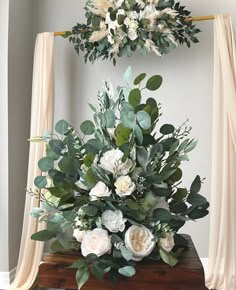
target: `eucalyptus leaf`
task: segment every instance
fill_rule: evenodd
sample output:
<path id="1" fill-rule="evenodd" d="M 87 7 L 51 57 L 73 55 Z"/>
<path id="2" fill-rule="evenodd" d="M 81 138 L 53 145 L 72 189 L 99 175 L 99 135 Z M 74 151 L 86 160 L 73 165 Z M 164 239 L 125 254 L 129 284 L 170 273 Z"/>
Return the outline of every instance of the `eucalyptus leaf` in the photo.
<path id="1" fill-rule="evenodd" d="M 199 175 L 197 175 L 194 180 L 192 184 L 191 183 L 190 192 L 193 193 L 198 193 L 200 191 L 201 187 L 201 180 Z"/>
<path id="2" fill-rule="evenodd" d="M 80 128 L 83 134 L 86 135 L 93 135 L 95 131 L 95 127 L 92 121 L 88 120 L 86 121 L 85 121 L 81 124 Z"/>
<path id="3" fill-rule="evenodd" d="M 34 233 L 31 237 L 32 240 L 39 241 L 48 241 L 55 236 L 54 235 L 54 234 L 49 232 L 48 230 L 43 230 L 41 231 L 40 231 L 36 233 Z"/>
<path id="4" fill-rule="evenodd" d="M 66 120 L 61 120 L 57 122 L 55 126 L 55 129 L 57 133 L 64 135 L 67 133 L 68 133 L 70 126 Z"/>
<path id="5" fill-rule="evenodd" d="M 171 253 L 169 253 L 165 251 L 162 249 L 159 250 L 161 258 L 165 263 L 166 263 L 172 267 L 174 267 L 178 262 L 178 261 L 175 256 Z"/>
<path id="6" fill-rule="evenodd" d="M 151 119 L 149 115 L 149 114 L 144 111 L 139 111 L 137 114 L 137 119 L 141 128 L 146 129 L 146 130 L 150 128 L 151 126 Z"/>
<path id="7" fill-rule="evenodd" d="M 146 73 L 141 73 L 140 75 L 136 77 L 134 81 L 134 85 L 138 85 L 145 79 L 146 75 Z"/>
<path id="8" fill-rule="evenodd" d="M 136 271 L 134 267 L 130 266 L 124 266 L 126 267 L 119 268 L 118 272 L 122 275 L 127 277 L 131 277 L 135 275 Z"/>
<path id="9" fill-rule="evenodd" d="M 142 145 L 143 141 L 143 135 L 142 131 L 138 125 L 135 125 L 133 129 L 134 135 L 137 141 L 138 146 L 139 145 Z"/>
<path id="10" fill-rule="evenodd" d="M 106 123 L 106 127 L 109 128 L 114 128 L 115 126 L 116 117 L 113 111 L 111 110 L 107 110 L 105 113 Z"/>
<path id="11" fill-rule="evenodd" d="M 39 176 L 35 178 L 34 181 L 35 186 L 39 188 L 39 189 L 43 189 L 44 188 L 47 186 L 47 180 L 46 176 Z"/>
<path id="12" fill-rule="evenodd" d="M 45 158 L 40 159 L 38 163 L 38 166 L 40 170 L 44 172 L 48 172 L 53 166 L 54 164 L 54 160 L 49 157 L 43 157 Z"/>
<path id="13" fill-rule="evenodd" d="M 140 89 L 136 88 L 132 90 L 131 89 L 129 96 L 129 102 L 134 108 L 140 104 L 141 100 L 141 93 Z"/>
<path id="14" fill-rule="evenodd" d="M 147 81 L 146 88 L 152 91 L 154 91 L 158 89 L 159 89 L 162 84 L 163 80 L 161 76 L 159 75 L 155 75 L 153 76 Z"/>
<path id="15" fill-rule="evenodd" d="M 126 83 L 126 84 L 130 86 L 131 85 L 132 73 L 132 68 L 129 66 L 125 72 L 124 76 L 124 80 Z"/>

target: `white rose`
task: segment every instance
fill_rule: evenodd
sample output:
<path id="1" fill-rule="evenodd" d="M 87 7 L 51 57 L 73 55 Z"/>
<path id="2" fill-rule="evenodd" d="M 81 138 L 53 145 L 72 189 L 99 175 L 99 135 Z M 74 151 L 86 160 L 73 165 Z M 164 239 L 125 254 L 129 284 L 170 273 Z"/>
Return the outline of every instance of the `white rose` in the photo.
<path id="1" fill-rule="evenodd" d="M 129 172 L 133 164 L 133 162 L 129 159 L 128 159 L 124 162 L 122 162 L 122 158 L 124 154 L 121 150 L 117 149 L 112 149 L 112 150 L 105 152 L 102 157 L 100 161 L 100 166 L 107 171 L 114 174 L 115 175 L 127 175 Z"/>
<path id="2" fill-rule="evenodd" d="M 129 29 L 128 31 L 128 35 L 127 33 L 129 39 L 132 41 L 136 40 L 138 37 L 137 31 L 133 29 Z"/>
<path id="3" fill-rule="evenodd" d="M 174 233 L 172 232 L 167 232 L 169 233 L 165 233 L 165 238 L 160 238 L 158 243 L 161 248 L 167 252 L 171 252 L 171 251 L 175 245 L 174 238 Z"/>
<path id="4" fill-rule="evenodd" d="M 132 182 L 132 179 L 128 176 L 122 176 L 118 178 L 115 183 L 116 190 L 117 196 L 118 194 L 121 198 L 122 197 L 131 195 L 134 191 L 136 187 L 134 182 Z"/>
<path id="5" fill-rule="evenodd" d="M 77 241 L 81 243 L 83 240 L 85 236 L 88 232 L 88 231 L 81 230 L 77 229 L 74 229 L 73 233 L 73 237 L 75 237 Z"/>
<path id="6" fill-rule="evenodd" d="M 103 212 L 101 219 L 103 225 L 111 232 L 116 233 L 120 231 L 121 232 L 123 232 L 125 228 L 125 223 L 127 220 L 123 218 L 123 215 L 121 211 L 119 210 L 114 211 L 108 210 L 107 210 Z"/>
<path id="7" fill-rule="evenodd" d="M 107 231 L 99 228 L 97 228 L 87 233 L 83 239 L 81 246 L 81 252 L 84 257 L 85 257 L 90 254 L 95 254 L 99 257 L 110 251 L 111 247 L 111 241 Z"/>
<path id="8" fill-rule="evenodd" d="M 91 198 L 91 200 L 98 200 L 98 198 L 106 197 L 110 197 L 111 196 L 111 192 L 107 186 L 103 182 L 99 181 L 95 186 L 95 187 L 90 190 L 89 194 Z"/>
<path id="9" fill-rule="evenodd" d="M 144 226 L 138 226 L 134 225 L 129 228 L 125 234 L 125 244 L 128 249 L 133 253 L 136 258 L 142 258 L 147 256 L 150 255 L 154 248 L 156 243 L 155 243 L 153 234 L 152 234 L 150 230 Z"/>

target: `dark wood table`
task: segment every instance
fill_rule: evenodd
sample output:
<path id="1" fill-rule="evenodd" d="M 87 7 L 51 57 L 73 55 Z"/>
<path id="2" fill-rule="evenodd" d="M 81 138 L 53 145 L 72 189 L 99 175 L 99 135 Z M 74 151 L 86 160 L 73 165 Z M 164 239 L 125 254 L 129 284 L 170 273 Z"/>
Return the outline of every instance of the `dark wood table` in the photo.
<path id="1" fill-rule="evenodd" d="M 205 290 L 205 280 L 203 267 L 192 241 L 190 237 L 185 235 L 189 241 L 189 246 L 183 253 L 178 264 L 173 268 L 162 262 L 151 262 L 151 261 L 138 264 L 136 268 L 137 272 L 136 275 L 130 278 L 121 278 L 113 288 L 109 280 L 105 278 L 103 283 L 98 280 L 91 274 L 89 281 L 81 288 L 84 290 L 127 290 Z M 73 289 L 78 289 L 75 278 L 76 269 L 65 268 L 80 258 L 78 256 L 67 254 L 50 254 L 45 256 L 39 268 L 39 288 L 46 288 Z"/>

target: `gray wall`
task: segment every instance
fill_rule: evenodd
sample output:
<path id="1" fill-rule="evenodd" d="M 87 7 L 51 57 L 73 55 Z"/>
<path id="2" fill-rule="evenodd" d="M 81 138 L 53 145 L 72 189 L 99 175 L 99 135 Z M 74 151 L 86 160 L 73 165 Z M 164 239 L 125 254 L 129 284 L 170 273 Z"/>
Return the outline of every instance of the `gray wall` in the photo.
<path id="1" fill-rule="evenodd" d="M 9 113 L 9 198 L 9 263 L 10 269 L 14 268 L 17 262 L 20 242 L 23 217 L 23 212 L 25 200 L 25 192 L 27 176 L 28 158 L 29 143 L 27 140 L 30 135 L 30 118 L 31 96 L 32 77 L 33 57 L 33 5 L 32 0 L 10 0 L 9 21 L 9 76 L 8 83 L 9 91 L 8 95 Z"/>
<path id="2" fill-rule="evenodd" d="M 191 155 L 191 162 L 184 164 L 185 175 L 184 182 L 187 186 L 198 173 L 207 178 L 202 191 L 210 199 L 211 150 L 212 114 L 213 72 L 213 21 L 197 23 L 202 32 L 199 36 L 201 42 L 190 49 L 180 47 L 168 56 L 158 59 L 153 53 L 144 58 L 137 54 L 129 59 L 125 58 L 119 59 L 116 68 L 109 62 L 98 61 L 93 66 L 89 63 L 85 66 L 83 56 L 77 57 L 67 40 L 56 38 L 56 109 L 55 120 L 62 118 L 68 119 L 73 125 L 78 126 L 82 119 L 92 116 L 86 102 L 96 99 L 96 92 L 101 88 L 101 80 L 109 78 L 116 84 L 121 83 L 123 73 L 128 65 L 132 65 L 135 75 L 144 71 L 150 74 L 159 73 L 164 77 L 164 84 L 156 96 L 162 103 L 163 117 L 160 122 L 172 122 L 177 125 L 189 118 L 193 127 L 192 135 L 200 140 L 197 148 Z M 86 1 L 68 0 L 34 0 L 35 32 L 50 31 L 59 31 L 68 29 L 77 21 L 82 22 L 84 17 L 83 7 Z M 234 1 L 228 0 L 224 1 L 218 0 L 182 0 L 181 3 L 191 9 L 193 15 L 207 15 L 221 13 L 232 13 L 234 25 L 236 24 L 236 11 Z M 191 234 L 201 257 L 208 257 L 209 217 L 196 223 L 190 222 L 182 231 Z"/>
<path id="3" fill-rule="evenodd" d="M 25 198 L 25 194 L 28 160 L 28 153 L 29 145 L 27 139 L 29 138 L 30 116 L 30 109 L 33 57 L 33 4 L 31 0 L 12 0 L 8 1 L 4 0 L 0 0 L 0 31 L 1 37 L 0 70 L 0 123 L 1 145 L 0 179 L 0 272 L 7 272 L 16 267 L 18 256 L 22 229 L 23 213 Z"/>
<path id="4" fill-rule="evenodd" d="M 8 22 L 9 8 L 8 1 L 0 0 L 0 33 L 1 37 L 0 60 L 0 129 L 1 143 L 0 147 L 2 154 L 1 153 L 0 172 L 0 258 L 0 272 L 4 271 L 8 271 L 8 222 L 7 224 L 8 218 L 8 93 L 7 82 L 8 60 Z"/>

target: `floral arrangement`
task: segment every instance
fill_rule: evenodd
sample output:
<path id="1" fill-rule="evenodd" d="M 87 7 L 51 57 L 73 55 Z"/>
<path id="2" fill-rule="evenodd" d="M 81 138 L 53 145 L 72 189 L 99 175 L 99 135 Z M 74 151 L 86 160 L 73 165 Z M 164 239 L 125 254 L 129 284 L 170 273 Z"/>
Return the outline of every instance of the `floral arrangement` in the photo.
<path id="1" fill-rule="evenodd" d="M 57 252 L 72 250 L 76 253 L 81 252 L 83 257 L 71 266 L 78 269 L 76 277 L 79 289 L 86 283 L 91 272 L 101 280 L 106 273 L 113 283 L 122 275 L 129 277 L 134 276 L 136 263 L 142 260 L 161 260 L 172 266 L 176 265 L 182 250 L 186 245 L 185 239 L 176 232 L 188 221 L 201 218 L 207 215 L 209 204 L 204 196 L 199 194 L 202 181 L 198 175 L 188 189 L 181 185 L 182 173 L 180 167 L 182 162 L 188 160 L 188 154 L 197 144 L 196 140 L 187 138 L 191 129 L 185 123 L 177 128 L 170 124 L 159 125 L 161 106 L 154 98 L 149 98 L 142 102 L 142 97 L 145 90 L 153 92 L 159 89 L 162 83 L 162 76 L 155 75 L 147 79 L 145 73 L 139 74 L 131 85 L 132 73 L 130 66 L 124 75 L 125 85 L 114 88 L 110 82 L 105 81 L 103 89 L 98 95 L 98 106 L 89 105 L 94 114 L 94 122 L 87 120 L 81 124 L 79 134 L 64 120 L 59 121 L 55 127 L 56 134 L 45 133 L 44 137 L 33 138 L 32 141 L 44 141 L 46 146 L 46 156 L 39 160 L 38 165 L 43 174 L 35 178 L 35 184 L 44 208 L 34 208 L 31 215 L 43 222 L 47 222 L 47 229 L 33 234 L 32 239 L 42 241 L 53 239 L 51 246 L 52 251 Z"/>
<path id="2" fill-rule="evenodd" d="M 106 59 L 113 59 L 114 66 L 116 63 L 116 56 L 120 57 L 124 55 L 130 57 L 134 51 L 138 50 L 143 56 L 148 52 L 153 52 L 159 56 L 167 54 L 179 44 L 185 44 L 190 48 L 191 42 L 196 43 L 199 41 L 195 35 L 201 31 L 192 24 L 191 18 L 185 19 L 191 13 L 178 3 L 173 0 L 88 0 L 85 6 L 87 22 L 86 24 L 78 24 L 72 28 L 72 32 L 67 32 L 65 36 L 69 38 L 78 54 L 81 50 L 85 52 L 85 62 L 88 60 L 92 62 L 99 58 Z"/>

